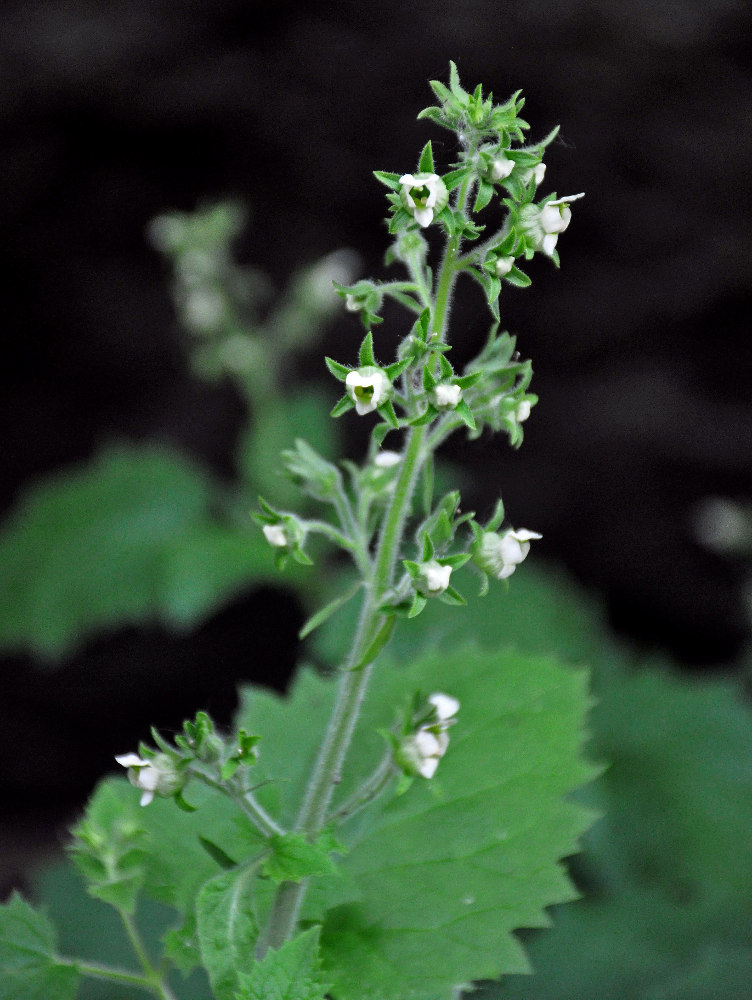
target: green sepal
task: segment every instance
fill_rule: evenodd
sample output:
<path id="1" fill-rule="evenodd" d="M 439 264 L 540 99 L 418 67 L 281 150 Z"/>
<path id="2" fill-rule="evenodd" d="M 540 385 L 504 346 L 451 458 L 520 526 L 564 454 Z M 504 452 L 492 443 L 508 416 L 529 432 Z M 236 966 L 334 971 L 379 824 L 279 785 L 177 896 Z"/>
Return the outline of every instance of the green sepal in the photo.
<path id="1" fill-rule="evenodd" d="M 425 412 L 420 416 L 409 421 L 409 425 L 413 427 L 420 426 L 424 426 L 432 422 L 438 414 L 439 411 L 430 403 L 429 403 Z"/>
<path id="2" fill-rule="evenodd" d="M 463 606 L 467 605 L 467 600 L 453 587 L 449 586 L 447 589 L 438 595 L 439 600 L 446 604 L 453 606 Z"/>
<path id="3" fill-rule="evenodd" d="M 221 781 L 228 781 L 233 777 L 239 768 L 241 763 L 238 757 L 233 756 L 226 761 L 222 766 L 220 772 Z"/>
<path id="4" fill-rule="evenodd" d="M 314 565 L 313 560 L 300 548 L 297 547 L 292 549 L 291 554 L 294 561 L 303 566 L 310 566 Z"/>
<path id="5" fill-rule="evenodd" d="M 423 562 L 426 562 L 434 558 L 435 548 L 430 536 L 427 532 L 423 532 L 422 543 L 422 550 L 421 557 Z"/>
<path id="6" fill-rule="evenodd" d="M 466 375 L 455 378 L 454 382 L 464 390 L 471 387 L 479 381 L 483 376 L 483 371 L 477 371 Z"/>
<path id="7" fill-rule="evenodd" d="M 388 232 L 393 235 L 402 231 L 414 222 L 413 216 L 404 208 L 399 208 L 389 222 L 388 228 Z"/>
<path id="8" fill-rule="evenodd" d="M 441 377 L 444 379 L 451 379 L 454 375 L 454 370 L 451 364 L 444 354 L 439 354 L 438 358 Z"/>
<path id="9" fill-rule="evenodd" d="M 495 506 L 494 511 L 484 530 L 487 532 L 496 532 L 503 522 L 505 514 L 505 508 L 502 500 L 500 497 Z"/>
<path id="10" fill-rule="evenodd" d="M 532 282 L 530 277 L 515 266 L 513 266 L 504 279 L 511 284 L 521 288 L 530 286 Z"/>
<path id="11" fill-rule="evenodd" d="M 452 98 L 452 95 L 450 91 L 444 84 L 437 80 L 429 81 L 429 85 L 441 102 L 451 102 Z M 433 109 L 426 109 L 420 113 L 419 117 L 429 110 L 440 110 L 432 108 Z"/>
<path id="12" fill-rule="evenodd" d="M 450 89 L 455 98 L 459 101 L 462 106 L 466 105 L 469 94 L 461 87 L 457 68 L 455 62 L 450 60 Z"/>
<path id="13" fill-rule="evenodd" d="M 363 584 L 359 582 L 334 599 L 319 610 L 306 621 L 298 633 L 298 639 L 303 640 L 325 622 L 338 610 L 354 597 Z"/>
<path id="14" fill-rule="evenodd" d="M 336 419 L 354 407 L 354 403 L 350 396 L 346 394 L 337 402 L 330 412 L 330 416 Z"/>
<path id="15" fill-rule="evenodd" d="M 482 179 L 481 178 L 479 185 L 473 208 L 473 212 L 479 212 L 489 204 L 493 197 L 494 193 L 494 188 L 492 184 Z"/>
<path id="16" fill-rule="evenodd" d="M 210 857 L 224 870 L 229 870 L 237 867 L 238 863 L 231 858 L 225 851 L 212 841 L 200 834 L 199 833 L 198 838 L 200 844 Z"/>
<path id="17" fill-rule="evenodd" d="M 470 169 L 467 167 L 462 167 L 462 168 L 451 171 L 442 177 L 442 179 L 448 191 L 453 190 L 462 183 L 466 176 L 470 173 Z"/>
<path id="18" fill-rule="evenodd" d="M 325 362 L 328 369 L 332 375 L 343 383 L 352 369 L 335 361 L 335 360 L 329 357 L 325 357 Z"/>
<path id="19" fill-rule="evenodd" d="M 409 775 L 404 772 L 401 772 L 395 792 L 396 797 L 401 797 L 408 791 L 414 782 L 415 778 L 414 775 Z"/>
<path id="20" fill-rule="evenodd" d="M 421 574 L 421 565 L 413 560 L 403 560 L 403 565 L 412 579 L 416 579 Z"/>
<path id="21" fill-rule="evenodd" d="M 409 367 L 412 362 L 412 358 L 409 357 L 393 363 L 387 366 L 383 369 L 391 382 L 398 377 Z"/>
<path id="22" fill-rule="evenodd" d="M 407 614 L 407 618 L 410 619 L 417 617 L 424 609 L 427 603 L 427 598 L 423 595 L 416 592 L 414 595 L 410 608 Z"/>
<path id="23" fill-rule="evenodd" d="M 377 407 L 377 411 L 392 429 L 399 429 L 399 423 L 392 401 L 389 399 Z"/>
<path id="24" fill-rule="evenodd" d="M 421 110 L 417 116 L 417 120 L 427 119 L 440 126 L 454 131 L 454 126 L 440 108 L 434 106 L 430 106 Z M 432 82 L 437 84 L 437 81 Z"/>
<path id="25" fill-rule="evenodd" d="M 440 561 L 443 565 L 450 565 L 453 571 L 454 571 L 464 566 L 469 561 L 471 557 L 470 553 L 457 553 L 453 555 L 442 557 Z M 461 520 L 468 520 L 466 517 Z M 456 522 L 461 524 L 461 521 Z"/>
<path id="26" fill-rule="evenodd" d="M 396 618 L 394 613 L 390 611 L 374 637 L 369 644 L 364 654 L 352 670 L 359 670 L 364 668 L 374 661 L 390 639 L 396 623 Z"/>
<path id="27" fill-rule="evenodd" d="M 383 184 L 392 189 L 398 191 L 400 188 L 399 179 L 401 175 L 399 174 L 381 171 L 373 171 L 373 176 Z"/>
<path id="28" fill-rule="evenodd" d="M 464 399 L 461 399 L 454 411 L 462 420 L 469 429 L 476 430 L 477 427 L 475 419 L 469 407 Z"/>
<path id="29" fill-rule="evenodd" d="M 377 423 L 374 427 L 371 434 L 372 440 L 377 449 L 381 447 L 386 436 L 393 429 L 389 424 L 383 423 Z"/>
<path id="30" fill-rule="evenodd" d="M 383 294 L 390 297 L 404 306 L 409 310 L 416 313 L 420 313 L 424 306 L 408 293 L 398 289 L 393 289 L 385 288 Z M 383 322 L 382 318 L 378 317 L 378 322 Z"/>
<path id="31" fill-rule="evenodd" d="M 480 598 L 487 596 L 489 592 L 489 579 L 488 575 L 484 572 L 478 570 L 478 573 L 481 579 L 480 587 L 477 596 Z"/>
<path id="32" fill-rule="evenodd" d="M 181 811 L 189 813 L 197 811 L 197 807 L 193 806 L 185 799 L 181 789 L 173 794 L 172 799 Z"/>
<path id="33" fill-rule="evenodd" d="M 422 372 L 422 381 L 423 387 L 426 392 L 432 391 L 436 386 L 437 382 L 432 372 L 429 363 L 424 366 Z"/>
<path id="34" fill-rule="evenodd" d="M 377 366 L 373 350 L 373 339 L 371 331 L 369 330 L 360 346 L 359 353 L 359 363 L 361 367 L 368 366 Z M 327 357 L 327 364 L 329 360 Z"/>
<path id="35" fill-rule="evenodd" d="M 424 147 L 421 153 L 418 165 L 418 172 L 432 174 L 434 173 L 434 164 L 431 141 L 429 140 Z"/>

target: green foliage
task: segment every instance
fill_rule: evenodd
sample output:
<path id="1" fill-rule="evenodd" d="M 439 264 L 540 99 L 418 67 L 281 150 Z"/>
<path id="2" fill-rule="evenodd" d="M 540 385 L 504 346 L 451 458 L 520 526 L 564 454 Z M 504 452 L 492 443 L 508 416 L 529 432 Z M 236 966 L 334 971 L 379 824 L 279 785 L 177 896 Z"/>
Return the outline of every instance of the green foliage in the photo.
<path id="1" fill-rule="evenodd" d="M 290 833 L 270 837 L 271 854 L 263 862 L 262 871 L 265 876 L 278 884 L 287 881 L 299 882 L 311 876 L 336 874 L 338 869 L 329 855 L 334 846 L 330 837 L 322 837 L 312 844 L 304 834 Z"/>
<path id="2" fill-rule="evenodd" d="M 256 872 L 253 864 L 225 872 L 208 881 L 199 892 L 196 902 L 197 927 L 202 962 L 208 973 L 216 1000 L 233 1000 L 238 984 L 238 974 L 251 971 L 254 961 L 254 948 L 258 934 L 258 929 L 249 900 Z"/>
<path id="3" fill-rule="evenodd" d="M 564 794 L 593 776 L 593 768 L 580 760 L 577 734 L 587 703 L 585 676 L 545 661 L 464 648 L 448 655 L 424 657 L 406 669 L 385 664 L 374 677 L 355 735 L 359 751 L 342 777 L 341 798 L 346 798 L 374 767 L 384 750 L 377 730 L 389 727 L 406 689 L 445 690 L 462 701 L 459 722 L 452 735 L 452 751 L 441 764 L 437 794 L 426 782 L 415 786 L 408 795 L 371 808 L 340 829 L 349 852 L 340 863 L 347 883 L 332 882 L 338 900 L 348 889 L 354 896 L 327 915 L 322 912 L 329 904 L 325 882 L 314 890 L 306 910 L 308 918 L 323 917 L 322 956 L 336 998 L 449 997 L 457 983 L 525 966 L 525 958 L 511 933 L 516 927 L 546 924 L 543 906 L 572 897 L 572 890 L 557 860 L 577 849 L 577 838 L 589 823 L 587 812 L 564 801 Z M 300 674 L 290 699 L 248 691 L 241 723 L 263 733 L 268 752 L 260 763 L 268 776 L 280 782 L 281 795 L 291 803 L 297 799 L 318 741 L 318 721 L 329 714 L 335 686 L 311 673 Z M 294 747 L 283 737 L 295 725 Z"/>
<path id="4" fill-rule="evenodd" d="M 92 632 L 132 623 L 162 621 L 181 626 L 193 625 L 242 587 L 272 577 L 267 547 L 258 534 L 218 520 L 213 512 L 218 492 L 198 466 L 169 449 L 149 446 L 115 446 L 102 452 L 90 464 L 61 472 L 27 491 L 0 533 L 0 646 L 8 651 L 27 650 L 42 657 L 58 658 L 70 652 Z"/>
<path id="5" fill-rule="evenodd" d="M 319 928 L 315 927 L 299 935 L 282 946 L 278 951 L 269 950 L 262 961 L 257 964 L 249 975 L 240 974 L 241 987 L 236 996 L 236 1000 L 323 1000 L 329 988 L 322 984 L 318 951 Z"/>
<path id="6" fill-rule="evenodd" d="M 136 900 L 143 882 L 148 854 L 144 842 L 146 833 L 140 823 L 137 804 L 131 800 L 125 802 L 112 785 L 102 785 L 96 795 L 89 801 L 84 817 L 72 831 L 74 838 L 71 851 L 76 866 L 87 881 L 87 889 L 91 895 L 131 914 L 135 911 Z"/>
<path id="7" fill-rule="evenodd" d="M 45 916 L 14 894 L 8 904 L 0 907 L 0 1000 L 75 1000 L 79 976 L 76 969 L 59 961 L 55 955 L 56 937 L 53 926 Z"/>

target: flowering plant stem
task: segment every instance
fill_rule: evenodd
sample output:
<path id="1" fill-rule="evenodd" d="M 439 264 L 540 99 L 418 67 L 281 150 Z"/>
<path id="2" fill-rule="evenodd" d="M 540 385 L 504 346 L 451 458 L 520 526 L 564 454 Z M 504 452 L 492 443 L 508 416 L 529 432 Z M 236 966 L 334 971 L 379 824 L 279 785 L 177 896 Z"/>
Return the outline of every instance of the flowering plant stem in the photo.
<path id="1" fill-rule="evenodd" d="M 380 609 L 381 600 L 391 583 L 415 489 L 421 469 L 429 453 L 426 447 L 426 427 L 414 427 L 409 432 L 400 472 L 389 508 L 383 522 L 371 578 L 367 585 L 357 630 L 347 661 L 343 666 L 338 695 L 325 737 L 297 820 L 297 828 L 314 838 L 325 824 L 331 799 L 338 782 L 370 677 L 372 664 L 362 662 L 379 631 L 386 625 L 385 616 Z M 306 881 L 284 883 L 279 887 L 273 904 L 265 937 L 259 940 L 258 956 L 262 957 L 270 947 L 278 948 L 294 934 L 298 916 L 306 891 Z M 460 245 L 460 237 L 451 234 L 447 240 L 432 305 L 432 328 L 443 341 L 452 292 L 457 274 L 455 263 Z M 458 193 L 457 207 L 464 210 L 470 186 L 466 178 Z M 417 284 L 424 284 L 415 272 L 418 268 L 412 271 Z"/>

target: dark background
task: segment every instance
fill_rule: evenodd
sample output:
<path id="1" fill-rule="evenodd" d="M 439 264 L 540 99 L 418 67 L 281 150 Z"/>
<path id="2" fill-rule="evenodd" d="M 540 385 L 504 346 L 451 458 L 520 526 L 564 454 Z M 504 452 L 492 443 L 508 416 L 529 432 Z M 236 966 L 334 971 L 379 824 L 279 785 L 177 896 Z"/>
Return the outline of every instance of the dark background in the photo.
<path id="1" fill-rule="evenodd" d="M 370 170 L 408 171 L 429 136 L 442 169 L 455 158 L 450 135 L 414 118 L 431 100 L 428 78 L 446 79 L 450 57 L 468 88 L 480 81 L 500 99 L 522 87 L 533 140 L 561 122 L 561 139 L 549 149 L 544 191 L 587 192 L 560 244 L 562 272 L 540 257 L 530 267 L 532 290 L 503 290 L 502 317 L 536 367 L 533 389 L 541 395 L 519 454 L 487 439 L 461 451 L 477 478 L 472 501 L 481 506 L 502 490 L 512 523 L 543 531 L 539 552 L 556 559 L 607 602 L 614 626 L 634 641 L 665 650 L 693 669 L 725 667 L 739 655 L 749 635 L 740 590 L 742 568 L 697 544 L 691 516 L 696 503 L 711 494 L 743 499 L 752 493 L 751 343 L 749 339 L 752 92 L 750 49 L 752 10 L 743 0 L 665 0 L 430 3 L 253 3 L 234 0 L 5 3 L 0 41 L 0 250 L 6 354 L 1 370 L 4 439 L 0 499 L 5 510 L 25 483 L 64 464 L 83 460 L 112 438 L 170 440 L 227 475 L 243 409 L 228 387 L 209 388 L 189 378 L 169 299 L 163 263 L 145 241 L 145 224 L 159 212 L 231 195 L 251 205 L 252 224 L 240 247 L 242 259 L 268 269 L 279 288 L 292 270 L 344 245 L 361 253 L 364 275 L 382 276 L 384 194 Z M 299 613 L 292 601 L 268 590 L 237 603 L 190 639 L 130 630 L 98 640 L 53 675 L 40 675 L 21 657 L 5 663 L 0 678 L 4 864 L 0 889 L 10 887 L 33 852 L 53 843 L 115 751 L 131 747 L 152 721 L 169 726 L 206 703 L 227 719 L 239 677 L 282 685 L 293 661 L 294 647 L 270 655 L 278 640 L 275 618 Z M 479 294 L 471 287 L 454 315 L 457 352 L 477 350 L 487 322 Z M 359 331 L 344 315 L 331 333 L 342 344 Z"/>

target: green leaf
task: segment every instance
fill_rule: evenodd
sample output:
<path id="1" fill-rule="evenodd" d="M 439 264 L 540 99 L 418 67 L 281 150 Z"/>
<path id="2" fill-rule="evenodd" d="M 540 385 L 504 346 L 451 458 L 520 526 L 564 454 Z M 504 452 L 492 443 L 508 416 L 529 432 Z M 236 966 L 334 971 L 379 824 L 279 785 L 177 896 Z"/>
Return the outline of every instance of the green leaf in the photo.
<path id="1" fill-rule="evenodd" d="M 328 840 L 311 844 L 303 833 L 288 833 L 270 838 L 269 844 L 273 853 L 265 859 L 262 866 L 263 874 L 278 884 L 285 881 L 293 881 L 298 882 L 309 876 L 335 874 L 338 868 L 330 857 L 331 844 Z"/>
<path id="2" fill-rule="evenodd" d="M 395 627 L 396 619 L 394 615 L 388 615 L 377 631 L 373 639 L 369 644 L 365 652 L 360 660 L 353 669 L 357 670 L 362 669 L 374 661 L 381 651 L 387 644 Z"/>
<path id="3" fill-rule="evenodd" d="M 0 647 L 9 650 L 28 650 L 42 657 L 57 658 L 69 653 L 93 630 L 153 620 L 159 617 L 165 560 L 181 534 L 207 521 L 212 494 L 208 479 L 198 467 L 167 448 L 147 445 L 111 447 L 101 453 L 89 464 L 59 472 L 27 490 L 0 531 Z"/>
<path id="4" fill-rule="evenodd" d="M 388 1000 L 409 995 L 427 1000 L 449 1000 L 458 984 L 528 967 L 512 931 L 517 927 L 546 925 L 545 906 L 573 898 L 575 892 L 557 861 L 578 849 L 578 837 L 589 824 L 589 814 L 564 798 L 595 773 L 580 757 L 583 720 L 588 704 L 586 676 L 544 660 L 468 647 L 453 651 L 443 646 L 440 653 L 406 657 L 399 667 L 383 662 L 373 678 L 354 737 L 359 752 L 348 760 L 337 795 L 345 802 L 384 755 L 379 729 L 388 729 L 406 690 L 444 691 L 460 700 L 462 706 L 436 780 L 442 789 L 422 779 L 401 799 L 377 802 L 341 828 L 340 834 L 350 850 L 340 865 L 357 898 L 326 913 L 329 889 L 342 895 L 342 886 L 324 877 L 306 911 L 309 919 L 325 919 L 321 950 L 336 1000 Z M 263 734 L 268 751 L 261 763 L 271 780 L 286 778 L 283 793 L 290 806 L 301 792 L 320 736 L 318 731 L 334 700 L 334 684 L 303 671 L 287 700 L 254 691 L 244 702 L 241 723 Z M 281 748 L 293 725 L 296 731 L 295 750 Z"/>
<path id="5" fill-rule="evenodd" d="M 113 785 L 101 784 L 89 801 L 84 817 L 73 830 L 74 839 L 70 848 L 75 865 L 86 879 L 89 894 L 130 914 L 135 912 L 137 896 L 144 881 L 148 856 L 146 832 L 140 820 L 139 807 L 131 795 L 126 802 Z"/>
<path id="6" fill-rule="evenodd" d="M 202 962 L 207 972 L 217 1000 L 234 1000 L 238 985 L 238 974 L 251 971 L 254 961 L 254 948 L 258 935 L 251 897 L 253 882 L 257 875 L 257 865 L 249 865 L 243 868 L 225 872 L 213 878 L 203 886 L 196 899 L 196 917 Z"/>
<path id="7" fill-rule="evenodd" d="M 307 620 L 298 633 L 298 638 L 302 640 L 304 639 L 327 620 L 346 603 L 353 598 L 363 585 L 359 582 L 334 599 L 322 608 Z"/>
<path id="8" fill-rule="evenodd" d="M 434 164 L 431 141 L 429 140 L 424 147 L 421 154 L 418 165 L 418 172 L 433 174 L 434 172 Z"/>
<path id="9" fill-rule="evenodd" d="M 313 927 L 287 942 L 277 951 L 270 949 L 261 961 L 256 964 L 250 974 L 239 976 L 241 986 L 235 1000 L 323 1000 L 329 988 L 321 982 L 319 954 L 319 940 L 320 928 Z"/>
<path id="10" fill-rule="evenodd" d="M 80 975 L 76 969 L 59 961 L 55 954 L 56 940 L 54 928 L 46 916 L 35 910 L 19 896 L 14 893 L 8 904 L 0 906 L 0 1000 L 75 1000 Z"/>

